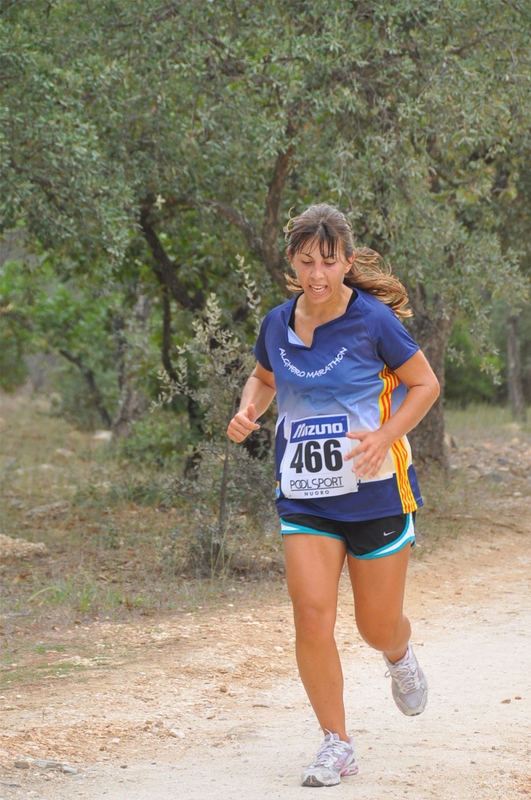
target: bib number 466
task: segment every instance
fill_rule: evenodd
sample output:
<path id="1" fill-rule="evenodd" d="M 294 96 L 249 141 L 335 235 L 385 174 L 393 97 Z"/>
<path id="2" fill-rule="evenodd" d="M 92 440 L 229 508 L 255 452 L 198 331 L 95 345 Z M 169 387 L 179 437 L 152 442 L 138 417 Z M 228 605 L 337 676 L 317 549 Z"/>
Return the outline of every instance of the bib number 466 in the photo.
<path id="1" fill-rule="evenodd" d="M 335 439 L 328 439 L 323 442 L 316 440 L 301 442 L 297 445 L 290 467 L 298 474 L 303 472 L 316 473 L 320 472 L 323 468 L 323 459 L 324 465 L 328 471 L 335 472 L 340 471 L 343 465 L 343 460 L 339 441 Z"/>

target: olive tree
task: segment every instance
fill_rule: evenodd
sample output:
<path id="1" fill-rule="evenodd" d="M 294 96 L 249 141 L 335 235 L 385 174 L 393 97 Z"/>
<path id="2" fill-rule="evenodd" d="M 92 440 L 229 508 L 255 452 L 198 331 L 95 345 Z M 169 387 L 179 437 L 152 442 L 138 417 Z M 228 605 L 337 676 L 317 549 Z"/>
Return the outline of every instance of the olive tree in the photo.
<path id="1" fill-rule="evenodd" d="M 348 214 L 358 240 L 381 251 L 407 286 L 414 311 L 413 330 L 444 386 L 444 356 L 455 317 L 469 318 L 476 340 L 484 340 L 491 297 L 523 290 L 517 253 L 501 243 L 497 203 L 499 165 L 529 121 L 528 11 L 517 3 L 494 0 L 406 0 L 302 2 L 223 0 L 207 4 L 191 0 L 131 0 L 120 2 L 66 0 L 61 2 L 5 3 L 0 54 L 4 80 L 0 180 L 5 200 L 2 227 L 20 226 L 44 247 L 65 254 L 66 269 L 84 275 L 94 270 L 116 284 L 141 271 L 162 308 L 161 358 L 167 371 L 172 369 L 172 341 L 190 335 L 190 325 L 212 290 L 217 292 L 228 321 L 245 317 L 245 305 L 234 284 L 232 268 L 237 251 L 250 254 L 266 303 L 285 297 L 282 228 L 291 207 L 296 213 L 312 202 L 331 201 Z M 444 463 L 442 401 L 438 402 L 416 433 L 417 455 Z M 515 196 L 516 173 L 509 174 L 506 197 Z"/>

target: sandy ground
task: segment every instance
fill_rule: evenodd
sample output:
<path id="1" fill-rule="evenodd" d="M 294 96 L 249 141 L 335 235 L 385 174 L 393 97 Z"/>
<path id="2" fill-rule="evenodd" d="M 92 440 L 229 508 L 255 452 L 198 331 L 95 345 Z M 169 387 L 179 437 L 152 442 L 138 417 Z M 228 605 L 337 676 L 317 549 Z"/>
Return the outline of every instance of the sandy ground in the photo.
<path id="1" fill-rule="evenodd" d="M 300 771 L 310 761 L 322 738 L 296 674 L 290 606 L 281 589 L 251 609 L 227 602 L 222 608 L 131 626 L 95 623 L 79 632 L 101 656 L 77 657 L 72 643 L 67 653 L 51 648 L 49 658 L 78 663 L 78 673 L 18 685 L 3 691 L 0 707 L 2 715 L 0 798 L 26 798 L 112 800 L 249 800 L 258 797 L 288 799 L 306 797 L 313 790 L 299 786 Z M 484 800 L 531 797 L 531 524 L 529 497 L 503 498 L 503 525 L 499 524 L 501 500 L 491 499 L 462 534 L 411 563 L 406 606 L 414 625 L 413 641 L 430 683 L 428 710 L 418 718 L 404 718 L 394 705 L 381 656 L 364 645 L 355 631 L 347 578 L 342 580 L 337 636 L 344 666 L 349 724 L 357 746 L 361 772 L 324 792 L 338 798 Z M 63 772 L 64 764 L 75 768 L 73 775 Z"/>

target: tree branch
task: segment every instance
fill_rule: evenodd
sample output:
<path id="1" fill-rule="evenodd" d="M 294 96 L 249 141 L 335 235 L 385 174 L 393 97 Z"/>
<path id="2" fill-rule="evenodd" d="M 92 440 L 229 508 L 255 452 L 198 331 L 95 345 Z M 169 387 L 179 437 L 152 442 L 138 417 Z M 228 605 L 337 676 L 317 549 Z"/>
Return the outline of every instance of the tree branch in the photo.
<path id="1" fill-rule="evenodd" d="M 241 230 L 246 240 L 248 247 L 258 258 L 263 259 L 263 242 L 254 225 L 239 211 L 228 204 L 215 200 L 206 199 L 200 202 L 204 205 L 212 207 L 224 218 Z"/>
<path id="2" fill-rule="evenodd" d="M 170 259 L 163 247 L 152 224 L 148 221 L 149 210 L 145 208 L 141 210 L 140 221 L 140 226 L 155 261 L 156 266 L 154 270 L 160 283 L 168 288 L 172 296 L 180 305 L 189 310 L 198 310 L 204 306 L 204 295 L 200 290 L 192 297 L 180 280 L 177 274 L 179 266 Z"/>
<path id="3" fill-rule="evenodd" d="M 284 289 L 285 281 L 283 261 L 283 253 L 279 246 L 278 241 L 279 234 L 282 228 L 281 215 L 283 194 L 289 171 L 291 161 L 295 152 L 295 146 L 291 143 L 285 150 L 278 153 L 266 200 L 262 236 L 259 235 L 254 225 L 238 210 L 228 204 L 216 200 L 204 199 L 203 204 L 213 207 L 220 215 L 241 230 L 249 248 L 264 264 L 272 279 Z M 294 131 L 290 123 L 287 128 L 290 138 Z"/>
<path id="4" fill-rule="evenodd" d="M 278 243 L 279 234 L 282 227 L 281 218 L 282 198 L 289 171 L 291 160 L 295 152 L 295 147 L 291 144 L 286 150 L 278 154 L 266 201 L 265 217 L 262 229 L 262 245 L 263 259 L 271 276 L 276 283 L 285 288 L 285 271 L 283 263 L 283 255 Z"/>
<path id="5" fill-rule="evenodd" d="M 58 352 L 71 363 L 78 367 L 86 381 L 89 387 L 90 397 L 97 409 L 106 427 L 110 429 L 112 425 L 112 421 L 104 403 L 103 397 L 96 383 L 94 374 L 90 368 L 86 367 L 80 358 L 75 356 L 68 351 L 62 348 L 58 348 Z"/>
<path id="6" fill-rule="evenodd" d="M 178 383 L 178 377 L 173 367 L 170 354 L 171 344 L 171 307 L 167 287 L 163 286 L 161 292 L 162 296 L 163 312 L 162 338 L 161 353 L 161 358 L 164 368 L 173 382 Z"/>

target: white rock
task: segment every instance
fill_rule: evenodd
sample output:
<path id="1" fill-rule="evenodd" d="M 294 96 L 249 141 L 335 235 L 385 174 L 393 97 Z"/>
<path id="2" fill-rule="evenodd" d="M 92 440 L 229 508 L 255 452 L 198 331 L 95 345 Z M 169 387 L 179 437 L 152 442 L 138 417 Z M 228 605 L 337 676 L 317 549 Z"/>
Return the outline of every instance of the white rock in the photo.
<path id="1" fill-rule="evenodd" d="M 54 452 L 55 455 L 66 458 L 70 458 L 74 455 L 73 451 L 63 448 L 57 448 Z"/>
<path id="2" fill-rule="evenodd" d="M 104 430 L 100 430 L 95 433 L 92 437 L 93 441 L 111 441 L 113 437 L 112 431 Z"/>

